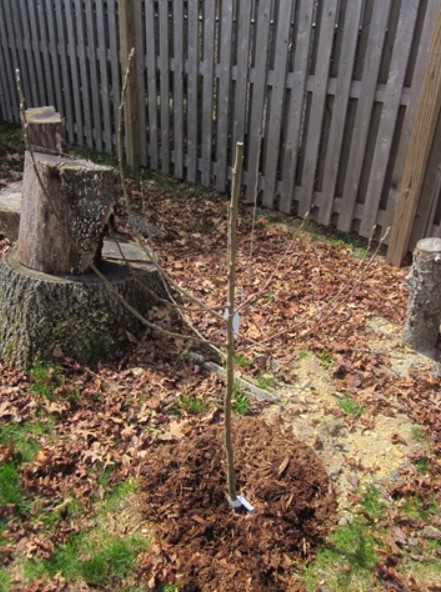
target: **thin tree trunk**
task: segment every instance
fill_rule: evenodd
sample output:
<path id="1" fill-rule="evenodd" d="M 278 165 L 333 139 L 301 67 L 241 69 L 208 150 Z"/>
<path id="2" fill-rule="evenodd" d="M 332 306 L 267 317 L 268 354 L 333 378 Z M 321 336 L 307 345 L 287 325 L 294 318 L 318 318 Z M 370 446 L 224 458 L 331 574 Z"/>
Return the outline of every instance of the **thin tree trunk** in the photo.
<path id="1" fill-rule="evenodd" d="M 227 341 L 226 345 L 227 353 L 226 367 L 227 373 L 224 407 L 224 426 L 226 457 L 227 479 L 229 499 L 232 504 L 237 501 L 236 480 L 234 462 L 234 453 L 232 440 L 231 407 L 234 384 L 234 357 L 235 347 L 234 343 L 235 291 L 236 260 L 237 254 L 237 214 L 240 191 L 243 156 L 243 143 L 237 142 L 233 173 L 228 232 L 228 289 L 227 312 Z"/>

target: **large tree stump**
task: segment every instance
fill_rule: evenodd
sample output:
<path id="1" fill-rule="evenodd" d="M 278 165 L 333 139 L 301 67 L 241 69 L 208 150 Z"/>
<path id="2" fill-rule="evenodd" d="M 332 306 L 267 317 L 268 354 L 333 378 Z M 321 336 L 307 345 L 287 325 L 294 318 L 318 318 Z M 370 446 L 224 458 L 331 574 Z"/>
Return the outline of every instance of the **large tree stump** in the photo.
<path id="1" fill-rule="evenodd" d="M 26 268 L 18 262 L 15 252 L 11 251 L 0 263 L 0 356 L 6 363 L 27 368 L 41 361 L 50 360 L 55 356 L 68 356 L 85 363 L 94 363 L 113 354 L 127 335 L 126 331 L 136 334 L 142 325 L 123 305 L 107 286 L 93 274 L 85 274 L 68 278 L 46 274 Z M 153 268 L 145 264 L 138 264 L 130 271 L 123 264 L 109 261 L 101 263 L 101 269 L 112 286 L 128 303 L 144 315 L 155 304 L 150 291 L 164 295 L 159 275 Z M 147 293 L 144 287 L 145 283 L 150 287 Z"/>
<path id="2" fill-rule="evenodd" d="M 434 355 L 439 334 L 441 315 L 441 238 L 425 238 L 418 242 L 414 252 L 414 260 L 409 274 L 406 278 L 406 282 L 410 289 L 409 301 L 407 315 L 403 332 L 403 341 L 407 346 L 427 355 Z"/>
<path id="3" fill-rule="evenodd" d="M 34 162 L 29 152 L 25 155 L 25 167 L 22 198 L 22 207 L 18 240 L 18 259 L 24 265 L 32 269 L 57 275 L 80 274 L 88 271 L 91 264 L 99 260 L 101 242 L 104 228 L 112 212 L 116 198 L 115 189 L 115 173 L 113 167 L 97 165 L 89 161 L 77 160 L 34 152 Z"/>

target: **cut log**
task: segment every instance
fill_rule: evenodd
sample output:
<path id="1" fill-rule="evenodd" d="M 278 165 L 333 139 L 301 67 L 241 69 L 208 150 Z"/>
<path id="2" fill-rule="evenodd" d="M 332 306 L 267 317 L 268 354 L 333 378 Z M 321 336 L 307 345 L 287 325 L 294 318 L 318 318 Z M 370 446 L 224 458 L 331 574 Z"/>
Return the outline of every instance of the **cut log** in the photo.
<path id="1" fill-rule="evenodd" d="M 414 260 L 409 274 L 406 278 L 406 282 L 410 289 L 408 310 L 403 333 L 403 341 L 407 346 L 432 357 L 436 352 L 436 346 L 439 334 L 441 315 L 441 238 L 425 238 L 418 242 L 414 252 Z"/>
<path id="2" fill-rule="evenodd" d="M 27 143 L 31 145 L 32 149 L 37 151 L 42 148 L 55 153 L 60 154 L 64 153 L 66 149 L 66 144 L 65 123 L 60 114 L 56 112 L 55 108 L 51 106 L 45 106 L 27 109 L 25 113 L 27 128 L 26 134 L 27 138 Z"/>
<path id="3" fill-rule="evenodd" d="M 79 274 L 88 272 L 91 264 L 99 260 L 103 230 L 112 212 L 116 200 L 115 183 L 115 173 L 112 167 L 95 164 L 89 161 L 76 160 L 39 153 L 34 153 L 35 167 L 29 152 L 25 156 L 25 166 L 22 199 L 22 208 L 18 241 L 18 259 L 24 265 L 34 270 L 57 275 Z"/>
<path id="4" fill-rule="evenodd" d="M 27 368 L 38 362 L 50 360 L 58 356 L 69 356 L 81 362 L 90 364 L 107 357 L 117 350 L 122 341 L 127 338 L 127 331 L 135 335 L 143 325 L 123 307 L 119 299 L 111 293 L 106 285 L 93 274 L 67 278 L 46 274 L 25 268 L 17 260 L 15 251 L 11 251 L 0 263 L 0 356 L 6 363 Z M 144 316 L 155 303 L 151 290 L 164 297 L 161 281 L 154 269 L 145 264 L 140 264 L 130 271 L 122 264 L 106 262 L 101 265 L 101 271 L 120 295 Z M 147 284 L 150 290 L 143 288 Z"/>

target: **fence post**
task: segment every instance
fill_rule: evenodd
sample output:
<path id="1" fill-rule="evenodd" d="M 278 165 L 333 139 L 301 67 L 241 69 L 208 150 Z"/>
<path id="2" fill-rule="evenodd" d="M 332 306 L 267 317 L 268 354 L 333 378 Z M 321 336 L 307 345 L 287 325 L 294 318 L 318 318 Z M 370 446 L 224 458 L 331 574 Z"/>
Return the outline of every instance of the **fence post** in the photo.
<path id="1" fill-rule="evenodd" d="M 399 189 L 399 197 L 393 221 L 387 256 L 388 263 L 396 266 L 400 266 L 408 248 L 414 221 L 420 198 L 441 105 L 441 69 L 439 63 L 439 57 L 441 53 L 441 8 L 439 10 L 427 61 L 427 65 L 421 92 L 418 102 L 401 181 Z"/>
<path id="2" fill-rule="evenodd" d="M 131 72 L 127 87 L 124 114 L 126 161 L 129 166 L 134 167 L 139 164 L 139 135 L 137 122 L 136 85 L 136 63 L 137 57 L 135 53 L 131 68 Z M 127 67 L 128 59 L 131 49 L 135 47 L 135 0 L 118 0 L 120 49 L 121 75 L 123 80 Z"/>

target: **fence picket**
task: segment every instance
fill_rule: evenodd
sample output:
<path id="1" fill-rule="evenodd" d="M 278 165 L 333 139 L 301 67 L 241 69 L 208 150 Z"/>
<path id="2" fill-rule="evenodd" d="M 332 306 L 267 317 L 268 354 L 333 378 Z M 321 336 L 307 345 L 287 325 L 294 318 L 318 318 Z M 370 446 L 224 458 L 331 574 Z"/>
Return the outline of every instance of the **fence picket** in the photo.
<path id="1" fill-rule="evenodd" d="M 156 58 L 155 31 L 156 27 L 155 22 L 154 0 L 146 0 L 145 8 L 146 30 L 147 79 L 148 101 L 149 135 L 150 163 L 151 168 L 158 169 L 159 160 L 158 157 L 158 124 L 157 101 L 156 78 Z"/>
<path id="2" fill-rule="evenodd" d="M 370 236 L 372 229 L 376 222 L 376 216 L 379 206 L 396 123 L 400 101 L 400 96 L 404 81 L 414 28 L 418 11 L 418 0 L 403 0 L 390 66 L 389 79 L 390 83 L 386 88 L 386 94 L 383 103 L 381 117 L 377 134 L 377 139 L 371 169 L 371 173 L 365 199 L 362 219 L 360 224 L 359 233 L 366 237 Z"/>
<path id="3" fill-rule="evenodd" d="M 222 192 L 225 188 L 227 172 L 227 152 L 229 121 L 229 116 L 231 109 L 230 93 L 231 89 L 232 47 L 233 9 L 233 3 L 229 0 L 223 0 L 221 6 L 220 50 L 219 71 L 219 80 L 217 102 L 217 121 L 216 144 L 216 188 Z"/>
<path id="4" fill-rule="evenodd" d="M 184 27 L 183 0 L 176 0 L 173 6 L 173 108 L 174 155 L 174 175 L 179 178 L 183 178 L 184 174 L 183 149 L 184 139 L 184 102 L 183 98 L 184 66 L 184 41 L 183 41 Z"/>
<path id="5" fill-rule="evenodd" d="M 37 3 L 38 23 L 35 24 L 39 26 L 41 37 L 41 48 L 43 63 L 44 77 L 46 89 L 46 103 L 50 105 L 55 105 L 55 99 L 53 75 L 51 67 L 51 58 L 49 49 L 50 45 L 48 35 L 48 26 L 46 20 L 47 16 L 48 16 L 43 7 L 43 0 L 41 0 Z"/>
<path id="6" fill-rule="evenodd" d="M 201 155 L 202 159 L 201 170 L 201 183 L 206 186 L 210 185 L 211 181 L 212 146 L 213 106 L 213 90 L 214 56 L 216 8 L 216 0 L 206 0 L 204 3 L 204 24 L 203 73 L 202 78 L 203 82 L 202 105 Z"/>
<path id="7" fill-rule="evenodd" d="M 17 115 L 16 105 L 14 100 L 15 96 L 13 80 L 13 60 L 9 50 L 9 38 L 6 31 L 5 20 L 5 16 L 3 13 L 4 7 L 0 1 L 0 71 L 1 93 L 3 101 L 2 112 L 5 119 L 12 122 L 16 119 Z"/>
<path id="8" fill-rule="evenodd" d="M 198 75 L 199 57 L 198 53 L 199 29 L 198 24 L 199 12 L 198 7 L 199 3 L 198 0 L 188 0 L 188 63 L 187 86 L 187 177 L 190 182 L 196 182 L 198 165 L 198 119 L 199 115 L 198 104 Z"/>
<path id="9" fill-rule="evenodd" d="M 298 15 L 298 25 L 295 45 L 296 49 L 294 59 L 293 81 L 287 117 L 288 120 L 285 151 L 282 160 L 282 179 L 279 204 L 280 211 L 287 213 L 291 212 L 298 156 L 304 109 L 304 101 L 307 83 L 308 73 L 309 53 L 313 13 L 307 0 L 302 0 Z"/>
<path id="10" fill-rule="evenodd" d="M 295 3 L 290 0 L 281 0 L 279 6 L 276 39 L 274 73 L 274 82 L 272 86 L 268 125 L 266 150 L 264 170 L 265 180 L 263 196 L 263 204 L 268 207 L 273 207 L 275 197 L 277 178 L 277 170 L 279 150 L 279 146 L 282 124 L 282 110 L 286 83 L 288 44 L 292 10 Z"/>
<path id="11" fill-rule="evenodd" d="M 93 144 L 99 152 L 103 149 L 102 134 L 102 124 L 101 107 L 99 95 L 98 74 L 96 50 L 96 37 L 94 24 L 95 20 L 93 12 L 93 7 L 91 2 L 86 2 L 85 7 L 85 28 L 86 50 L 89 57 L 90 76 L 91 84 L 91 105 L 93 120 L 93 124 L 90 125 L 93 136 Z"/>
<path id="12" fill-rule="evenodd" d="M 46 90 L 45 78 L 42 60 L 43 60 L 42 52 L 42 48 L 44 45 L 40 36 L 41 34 L 41 28 L 37 28 L 37 17 L 35 9 L 35 1 L 28 1 L 26 4 L 26 10 L 24 10 L 24 15 L 27 21 L 26 30 L 29 37 L 29 52 L 33 59 L 34 66 L 36 77 L 36 87 L 38 98 L 38 102 L 47 104 L 48 100 Z"/>
<path id="13" fill-rule="evenodd" d="M 100 88 L 101 102 L 103 118 L 103 138 L 106 152 L 111 152 L 113 147 L 111 124 L 111 119 L 108 72 L 107 63 L 107 47 L 105 29 L 104 11 L 103 0 L 96 0 L 96 21 L 98 46 L 97 51 L 99 58 L 99 68 L 101 81 Z"/>
<path id="14" fill-rule="evenodd" d="M 358 188 L 365 152 L 366 143 L 370 127 L 371 114 L 373 108 L 377 78 L 379 70 L 383 43 L 387 28 L 390 5 L 390 0 L 375 3 L 371 20 L 363 73 L 360 96 L 357 106 L 356 118 L 351 140 L 351 150 L 348 161 L 342 199 L 342 210 L 338 219 L 338 229 L 346 232 L 351 229 L 355 204 L 357 198 Z"/>
<path id="15" fill-rule="evenodd" d="M 86 59 L 85 34 L 83 7 L 83 0 L 75 0 L 75 18 L 77 45 L 78 49 L 77 54 L 79 64 L 80 82 L 80 87 L 82 102 L 82 111 L 84 115 L 84 121 L 83 134 L 89 147 L 93 147 L 91 109 L 90 102 L 90 85 L 88 75 L 87 63 Z"/>
<path id="16" fill-rule="evenodd" d="M 352 0 L 347 3 L 344 26 L 344 34 L 342 43 L 340 61 L 338 67 L 338 74 L 334 99 L 331 125 L 329 135 L 332 140 L 332 149 L 328 149 L 324 155 L 325 163 L 322 185 L 322 193 L 323 205 L 319 209 L 318 222 L 325 225 L 329 225 L 333 211 L 335 190 L 337 181 L 338 168 L 344 136 L 344 130 L 351 85 L 353 68 L 357 46 L 360 18 L 364 0 Z"/>
<path id="17" fill-rule="evenodd" d="M 56 17 L 52 0 L 45 0 L 44 10 L 47 20 L 48 31 L 49 49 L 51 68 L 53 75 L 53 82 L 54 86 L 53 93 L 55 97 L 55 101 L 54 105 L 59 112 L 66 116 L 68 110 L 65 106 L 70 100 L 70 93 L 66 91 L 66 95 L 63 93 L 62 70 L 56 33 L 55 21 Z M 70 125 L 68 121 L 66 121 L 66 126 L 69 131 L 70 129 Z"/>
<path id="18" fill-rule="evenodd" d="M 308 124 L 306 150 L 303 173 L 303 182 L 298 210 L 298 215 L 303 218 L 310 210 L 312 204 L 315 185 L 318 155 L 327 89 L 327 84 L 333 43 L 335 22 L 337 13 L 338 0 L 330 0 L 324 7 L 320 24 L 319 39 L 314 77 L 314 87 L 312 91 L 311 108 L 311 115 Z"/>
<path id="19" fill-rule="evenodd" d="M 75 117 L 75 142 L 80 145 L 84 145 L 84 131 L 81 94 L 81 84 L 78 71 L 79 66 L 77 56 L 76 37 L 74 27 L 75 20 L 74 20 L 72 0 L 67 0 L 64 5 L 65 11 L 67 38 L 66 43 L 70 67 L 69 69 L 72 81 L 72 88 Z"/>
<path id="20" fill-rule="evenodd" d="M 169 139 L 170 117 L 169 118 L 170 102 L 169 75 L 169 30 L 168 1 L 159 2 L 159 62 L 160 84 L 160 95 L 161 139 L 161 171 L 167 174 L 170 172 Z"/>
<path id="21" fill-rule="evenodd" d="M 250 106 L 250 123 L 248 149 L 247 182 L 247 190 L 246 197 L 248 201 L 254 201 L 257 179 L 261 147 L 263 128 L 265 113 L 265 102 L 267 87 L 268 51 L 270 24 L 271 0 L 264 0 L 259 11 L 256 34 L 255 35 L 256 43 L 255 56 L 255 79 L 253 85 L 252 99 Z"/>

